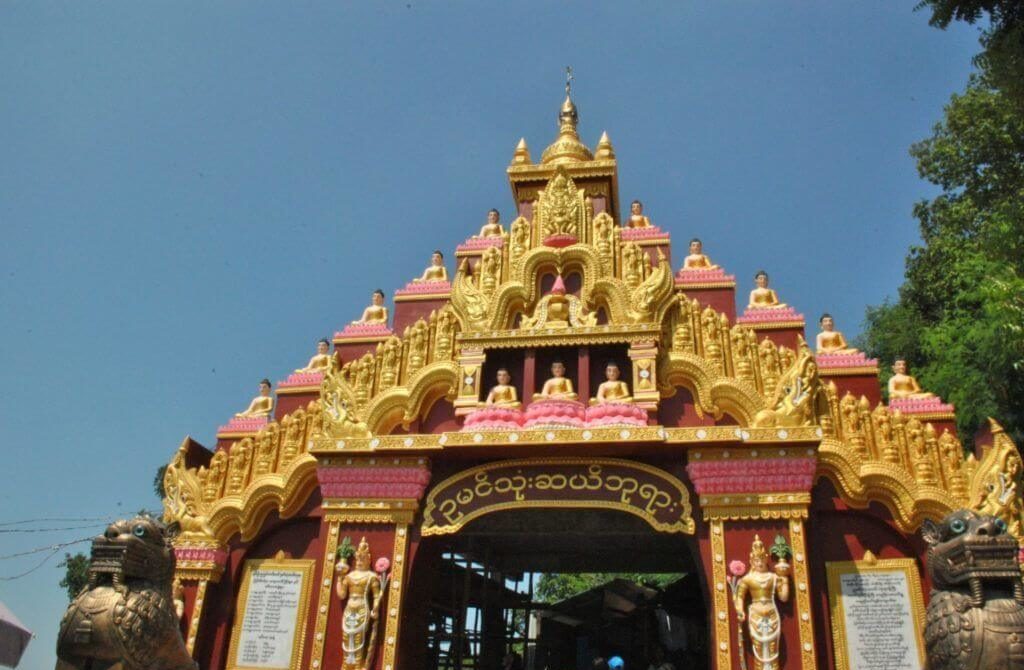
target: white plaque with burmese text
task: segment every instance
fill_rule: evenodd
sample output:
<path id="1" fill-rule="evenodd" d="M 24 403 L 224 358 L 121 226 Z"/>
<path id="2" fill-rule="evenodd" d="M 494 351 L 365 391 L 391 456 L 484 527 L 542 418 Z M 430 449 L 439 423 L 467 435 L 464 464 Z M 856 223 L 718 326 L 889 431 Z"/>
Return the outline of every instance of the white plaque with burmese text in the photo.
<path id="1" fill-rule="evenodd" d="M 875 559 L 870 553 L 861 561 L 827 563 L 828 584 L 837 670 L 922 670 L 926 663 L 921 629 L 925 614 L 919 574 L 914 559 Z"/>
<path id="2" fill-rule="evenodd" d="M 315 560 L 276 559 L 246 560 L 243 570 L 243 577 L 238 599 L 229 652 L 228 670 L 297 670 L 301 661 Z"/>

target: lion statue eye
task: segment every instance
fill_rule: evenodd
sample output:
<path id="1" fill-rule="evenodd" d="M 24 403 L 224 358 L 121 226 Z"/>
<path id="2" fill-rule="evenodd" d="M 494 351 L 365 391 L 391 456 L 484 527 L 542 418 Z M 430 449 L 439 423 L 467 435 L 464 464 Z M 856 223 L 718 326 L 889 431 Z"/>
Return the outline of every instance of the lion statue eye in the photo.
<path id="1" fill-rule="evenodd" d="M 141 538 L 145 536 L 146 532 L 145 526 L 141 524 L 138 524 L 133 527 L 133 534 L 137 537 Z"/>
<path id="2" fill-rule="evenodd" d="M 966 523 L 961 519 L 955 519 L 950 522 L 950 528 L 954 533 L 959 534 L 963 533 L 966 529 Z"/>
<path id="3" fill-rule="evenodd" d="M 999 532 L 1002 533 L 1006 532 L 1007 526 L 1006 522 L 1000 518 L 995 519 L 995 525 Z"/>

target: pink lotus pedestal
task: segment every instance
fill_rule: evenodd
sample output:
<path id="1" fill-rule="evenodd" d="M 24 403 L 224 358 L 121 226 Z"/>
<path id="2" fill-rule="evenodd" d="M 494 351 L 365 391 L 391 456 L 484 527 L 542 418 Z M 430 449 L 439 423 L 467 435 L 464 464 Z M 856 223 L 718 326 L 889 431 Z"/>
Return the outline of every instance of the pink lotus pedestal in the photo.
<path id="1" fill-rule="evenodd" d="M 581 428 L 585 426 L 586 420 L 586 407 L 579 401 L 554 399 L 543 399 L 534 401 L 526 407 L 524 414 L 523 428 Z"/>
<path id="2" fill-rule="evenodd" d="M 524 419 L 523 412 L 517 408 L 490 405 L 481 407 L 466 415 L 462 431 L 509 430 L 516 430 L 520 428 Z"/>
<path id="3" fill-rule="evenodd" d="M 797 313 L 791 306 L 781 307 L 782 308 L 745 309 L 743 315 L 738 319 L 738 323 L 751 326 L 777 324 L 790 324 L 798 321 L 802 328 L 804 324 L 804 315 Z"/>
<path id="4" fill-rule="evenodd" d="M 869 359 L 863 352 L 859 352 L 846 354 L 826 353 L 822 353 L 815 355 L 820 370 L 832 370 L 858 368 L 873 368 L 877 371 L 878 363 L 877 359 Z"/>
<path id="5" fill-rule="evenodd" d="M 268 424 L 268 417 L 233 417 L 228 423 L 219 427 L 216 434 L 218 438 L 225 437 L 242 436 L 256 433 Z"/>
<path id="6" fill-rule="evenodd" d="M 392 334 L 392 330 L 384 323 L 350 323 L 341 330 L 334 333 L 334 341 L 338 340 L 364 338 L 386 338 Z"/>
<path id="7" fill-rule="evenodd" d="M 591 427 L 644 426 L 648 424 L 648 416 L 645 410 L 631 403 L 625 403 L 608 402 L 586 408 L 586 426 Z"/>
<path id="8" fill-rule="evenodd" d="M 385 323 L 355 324 L 350 323 L 342 330 L 334 333 L 333 340 L 336 355 L 344 362 L 354 361 L 367 353 L 373 353 L 378 345 L 392 335 L 393 331 Z"/>

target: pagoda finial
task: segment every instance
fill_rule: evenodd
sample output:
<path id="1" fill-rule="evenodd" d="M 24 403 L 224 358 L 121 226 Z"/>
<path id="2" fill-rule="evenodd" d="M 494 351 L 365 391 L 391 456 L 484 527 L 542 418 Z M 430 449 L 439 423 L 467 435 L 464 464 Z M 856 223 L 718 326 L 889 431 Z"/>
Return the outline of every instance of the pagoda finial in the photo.
<path id="1" fill-rule="evenodd" d="M 593 155 L 587 147 L 582 144 L 577 133 L 578 111 L 571 97 L 571 86 L 574 79 L 571 67 L 566 67 L 566 96 L 559 113 L 559 136 L 543 153 L 541 163 L 546 164 L 572 163 L 593 160 Z"/>
<path id="2" fill-rule="evenodd" d="M 532 163 L 529 153 L 525 138 L 521 138 L 516 147 L 513 158 L 511 162 L 512 165 L 528 165 Z"/>
<path id="3" fill-rule="evenodd" d="M 614 159 L 615 155 L 613 147 L 606 131 L 603 132 L 596 148 L 595 155 L 595 159 Z"/>

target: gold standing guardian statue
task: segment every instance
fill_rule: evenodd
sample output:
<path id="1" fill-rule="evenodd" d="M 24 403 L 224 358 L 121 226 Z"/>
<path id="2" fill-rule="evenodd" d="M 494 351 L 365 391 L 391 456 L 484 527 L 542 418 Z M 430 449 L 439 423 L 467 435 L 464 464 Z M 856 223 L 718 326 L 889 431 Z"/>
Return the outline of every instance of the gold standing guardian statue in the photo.
<path id="1" fill-rule="evenodd" d="M 750 554 L 750 568 L 739 580 L 734 595 L 734 605 L 738 621 L 747 624 L 754 661 L 754 670 L 779 670 L 779 643 L 781 635 L 781 620 L 776 601 L 787 602 L 789 598 L 789 565 L 785 560 L 788 549 L 780 536 L 773 548 L 773 553 L 778 547 L 781 558 L 772 571 L 768 568 L 769 555 L 758 535 L 755 535 Z M 741 654 L 746 654 L 745 649 L 741 649 Z M 746 604 L 749 595 L 750 605 Z"/>
<path id="2" fill-rule="evenodd" d="M 370 569 L 371 557 L 369 546 L 364 537 L 360 542 L 354 556 L 355 566 L 351 571 L 344 557 L 338 561 L 336 567 L 339 577 L 336 586 L 337 597 L 345 602 L 342 618 L 342 670 L 366 670 L 372 666 L 376 640 L 377 626 L 381 597 L 381 584 L 377 575 Z"/>

